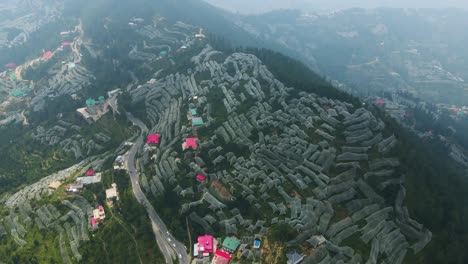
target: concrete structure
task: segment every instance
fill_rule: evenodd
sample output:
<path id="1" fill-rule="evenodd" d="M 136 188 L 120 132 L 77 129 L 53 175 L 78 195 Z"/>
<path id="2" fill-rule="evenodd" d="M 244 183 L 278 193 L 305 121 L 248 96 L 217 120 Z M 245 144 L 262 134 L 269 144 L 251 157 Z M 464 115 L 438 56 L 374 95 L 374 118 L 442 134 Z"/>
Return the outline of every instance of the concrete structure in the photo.
<path id="1" fill-rule="evenodd" d="M 49 190 L 54 191 L 60 187 L 62 183 L 59 181 L 53 181 L 55 182 L 51 182 L 48 186 Z"/>
<path id="2" fill-rule="evenodd" d="M 287 264 L 296 264 L 301 263 L 304 258 L 304 256 L 299 254 L 295 252 L 294 253 L 286 254 L 288 261 L 287 259 Z"/>
<path id="3" fill-rule="evenodd" d="M 194 257 L 198 257 L 199 255 L 198 247 L 198 243 L 195 243 L 193 246 Z"/>
<path id="4" fill-rule="evenodd" d="M 77 179 L 77 183 L 78 181 L 82 183 L 82 185 L 87 185 L 96 183 L 101 182 L 102 173 L 98 173 L 94 176 L 78 177 Z"/>
<path id="5" fill-rule="evenodd" d="M 125 169 L 124 162 L 125 161 L 123 157 L 124 156 L 118 155 L 120 156 L 117 156 L 114 162 L 114 167 L 113 165 L 114 170 L 120 170 Z"/>
<path id="6" fill-rule="evenodd" d="M 67 192 L 72 193 L 78 193 L 83 188 L 83 184 L 82 182 L 77 180 L 78 181 L 76 181 L 72 184 L 67 185 L 66 190 Z"/>
<path id="7" fill-rule="evenodd" d="M 91 223 L 94 228 L 98 223 L 103 222 L 106 217 L 104 209 L 102 205 L 99 205 L 98 208 L 97 208 L 93 210 L 93 214 L 91 218 Z M 94 221 L 94 226 L 93 224 Z"/>
<path id="8" fill-rule="evenodd" d="M 113 182 L 110 189 L 106 189 L 106 198 L 107 202 L 112 204 L 115 200 L 119 200 L 117 188 L 117 184 Z"/>

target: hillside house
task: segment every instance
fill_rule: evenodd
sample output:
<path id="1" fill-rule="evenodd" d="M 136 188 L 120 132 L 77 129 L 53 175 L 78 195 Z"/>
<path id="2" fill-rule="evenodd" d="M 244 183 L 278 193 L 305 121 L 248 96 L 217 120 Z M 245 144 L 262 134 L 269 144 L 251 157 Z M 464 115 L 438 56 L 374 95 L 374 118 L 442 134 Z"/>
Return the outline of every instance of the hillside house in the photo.
<path id="1" fill-rule="evenodd" d="M 192 126 L 199 126 L 204 124 L 204 122 L 202 118 L 200 117 L 193 117 L 192 120 Z"/>
<path id="2" fill-rule="evenodd" d="M 298 264 L 302 262 L 304 258 L 304 256 L 299 254 L 296 252 L 292 253 L 286 254 L 287 258 L 287 264 Z"/>
<path id="3" fill-rule="evenodd" d="M 158 145 L 160 140 L 160 134 L 149 134 L 147 138 L 147 142 L 145 142 L 149 145 L 154 146 L 154 145 Z"/>
<path id="4" fill-rule="evenodd" d="M 222 250 L 231 254 L 235 253 L 240 244 L 240 241 L 237 239 L 233 237 L 226 237 L 223 242 L 222 245 Z"/>
<path id="5" fill-rule="evenodd" d="M 188 148 L 197 149 L 198 147 L 198 143 L 197 145 L 198 138 L 194 137 L 195 138 L 186 138 L 184 143 L 182 145 L 183 150 L 190 149 Z"/>
<path id="6" fill-rule="evenodd" d="M 61 185 L 62 183 L 59 181 L 53 181 L 55 182 L 51 182 L 48 186 L 48 187 L 50 191 L 54 191 L 58 189 Z"/>
<path id="7" fill-rule="evenodd" d="M 231 255 L 225 252 L 220 250 L 216 250 L 214 257 L 211 263 L 212 264 L 228 264 L 232 258 Z"/>
<path id="8" fill-rule="evenodd" d="M 206 236 L 199 236 L 197 240 L 198 242 L 198 248 L 197 246 L 198 255 L 201 257 L 208 257 L 214 251 L 214 247 L 213 244 L 214 240 L 213 236 L 209 235 L 204 235 Z"/>
<path id="9" fill-rule="evenodd" d="M 112 203 L 119 200 L 119 198 L 117 189 L 117 185 L 116 183 L 112 183 L 111 185 L 112 187 L 108 189 L 106 189 L 106 200 L 110 205 L 114 204 Z"/>
<path id="10" fill-rule="evenodd" d="M 103 221 L 105 218 L 106 217 L 104 209 L 102 205 L 99 205 L 98 208 L 94 209 L 93 212 L 93 216 L 94 220 L 98 223 Z"/>
<path id="11" fill-rule="evenodd" d="M 206 176 L 205 176 L 202 174 L 198 174 L 196 177 L 197 181 L 202 182 L 204 182 L 206 180 Z"/>

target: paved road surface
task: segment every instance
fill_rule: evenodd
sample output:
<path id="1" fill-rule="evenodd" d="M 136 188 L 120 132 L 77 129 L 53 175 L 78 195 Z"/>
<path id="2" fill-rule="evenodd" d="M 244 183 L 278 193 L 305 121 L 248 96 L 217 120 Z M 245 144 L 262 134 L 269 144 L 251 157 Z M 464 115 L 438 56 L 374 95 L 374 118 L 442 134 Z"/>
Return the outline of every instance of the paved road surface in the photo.
<path id="1" fill-rule="evenodd" d="M 139 203 L 143 205 L 147 211 L 151 221 L 153 230 L 155 234 L 157 243 L 166 260 L 166 263 L 171 264 L 173 263 L 173 258 L 177 258 L 180 264 L 188 264 L 190 261 L 189 257 L 186 252 L 184 244 L 176 240 L 169 232 L 167 228 L 150 203 L 142 191 L 138 182 L 138 173 L 135 167 L 138 149 L 144 144 L 144 136 L 148 131 L 148 129 L 144 123 L 129 113 L 127 113 L 127 118 L 136 126 L 140 127 L 142 133 L 138 138 L 130 150 L 126 162 L 131 181 L 134 194 Z"/>

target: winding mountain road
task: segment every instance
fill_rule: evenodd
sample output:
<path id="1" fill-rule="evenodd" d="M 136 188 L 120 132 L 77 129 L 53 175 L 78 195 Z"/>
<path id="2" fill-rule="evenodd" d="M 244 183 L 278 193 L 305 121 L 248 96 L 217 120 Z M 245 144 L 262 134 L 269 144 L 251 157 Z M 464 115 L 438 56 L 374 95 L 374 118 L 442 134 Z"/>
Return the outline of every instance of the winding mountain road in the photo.
<path id="1" fill-rule="evenodd" d="M 156 238 L 157 243 L 167 262 L 165 263 L 172 264 L 174 258 L 178 258 L 179 264 L 188 264 L 190 260 L 185 248 L 184 244 L 176 240 L 169 232 L 166 226 L 142 191 L 138 182 L 138 172 L 135 167 L 138 151 L 144 143 L 144 135 L 149 131 L 145 124 L 128 112 L 127 117 L 133 124 L 141 129 L 141 133 L 130 150 L 127 156 L 126 163 L 130 177 L 134 194 L 138 202 L 143 205 L 147 212 L 152 224 L 152 228 Z"/>

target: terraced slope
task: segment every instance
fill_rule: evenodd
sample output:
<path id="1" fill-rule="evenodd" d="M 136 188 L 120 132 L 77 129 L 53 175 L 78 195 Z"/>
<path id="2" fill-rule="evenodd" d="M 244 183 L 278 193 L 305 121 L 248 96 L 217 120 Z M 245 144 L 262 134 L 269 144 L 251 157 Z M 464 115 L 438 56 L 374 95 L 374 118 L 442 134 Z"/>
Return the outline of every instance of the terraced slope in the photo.
<path id="1" fill-rule="evenodd" d="M 180 213 L 188 215 L 191 222 L 201 226 L 206 233 L 236 235 L 246 244 L 251 244 L 255 236 L 267 236 L 275 225 L 285 224 L 299 234 L 286 245 L 293 247 L 315 248 L 307 258 L 314 263 L 329 263 L 340 260 L 350 263 L 401 263 L 408 252 L 419 253 L 431 239 L 431 232 L 409 217 L 405 205 L 404 171 L 400 171 L 398 158 L 392 155 L 392 149 L 398 142 L 382 121 L 363 108 L 358 108 L 348 103 L 321 97 L 285 86 L 253 55 L 237 53 L 231 55 L 221 54 L 208 45 L 198 54 L 191 59 L 192 64 L 187 71 L 160 77 L 157 82 L 147 83 L 131 91 L 134 104 L 145 104 L 147 116 L 152 127 L 150 132 L 160 133 L 162 137 L 160 146 L 154 150 L 145 150 L 143 155 L 147 170 L 141 179 L 143 188 L 157 197 L 168 190 L 176 192 L 181 202 Z M 196 128 L 185 118 L 188 108 L 196 109 L 206 123 Z M 183 139 L 198 137 L 198 148 L 181 151 Z M 260 252 L 246 248 L 241 254 L 248 259 L 261 259 Z M 319 235 L 325 236 L 327 243 L 318 246 L 316 242 Z M 206 182 L 198 183 L 194 177 L 201 174 L 207 177 Z M 366 250 L 356 248 L 362 242 Z M 238 201 L 246 202 L 240 209 Z"/>

